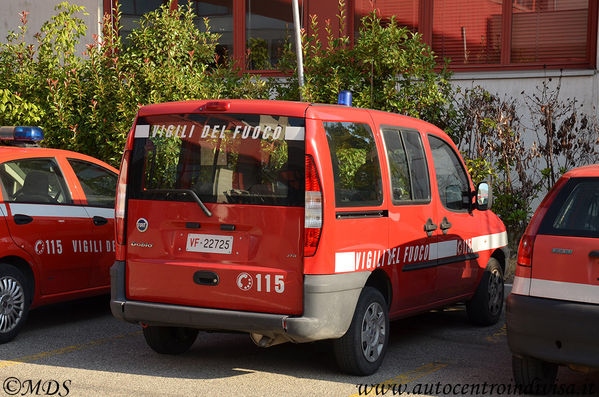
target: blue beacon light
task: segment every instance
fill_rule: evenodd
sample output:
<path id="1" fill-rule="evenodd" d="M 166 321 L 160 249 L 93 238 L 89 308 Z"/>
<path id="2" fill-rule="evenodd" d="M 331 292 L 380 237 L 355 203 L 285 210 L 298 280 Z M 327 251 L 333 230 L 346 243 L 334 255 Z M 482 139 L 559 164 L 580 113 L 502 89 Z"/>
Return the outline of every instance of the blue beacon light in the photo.
<path id="1" fill-rule="evenodd" d="M 352 105 L 352 93 L 353 92 L 344 90 L 339 92 L 338 99 L 338 104 L 351 107 Z"/>
<path id="2" fill-rule="evenodd" d="M 43 130 L 39 127 L 23 126 L 2 126 L 0 129 L 0 140 L 9 141 L 34 142 L 38 142 L 44 140 L 44 134 Z"/>

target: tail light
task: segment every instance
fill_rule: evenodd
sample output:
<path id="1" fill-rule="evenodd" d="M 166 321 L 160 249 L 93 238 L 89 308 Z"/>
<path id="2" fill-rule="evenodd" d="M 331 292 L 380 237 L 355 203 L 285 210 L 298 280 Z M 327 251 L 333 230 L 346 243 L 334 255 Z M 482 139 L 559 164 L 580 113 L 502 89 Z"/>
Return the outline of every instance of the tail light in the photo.
<path id="1" fill-rule="evenodd" d="M 305 196 L 304 247 L 304 256 L 313 256 L 316 252 L 321 234 L 323 221 L 322 191 L 314 160 L 312 156 L 306 154 L 305 159 Z"/>
<path id="2" fill-rule="evenodd" d="M 532 266 L 532 257 L 535 239 L 536 235 L 524 234 L 521 239 L 519 244 L 517 264 L 519 266 L 525 266 L 529 267 Z"/>
<path id="3" fill-rule="evenodd" d="M 126 242 L 125 229 L 125 219 L 126 197 L 126 184 L 130 151 L 126 150 L 123 155 L 118 181 L 115 208 L 115 221 L 116 243 L 123 246 Z"/>

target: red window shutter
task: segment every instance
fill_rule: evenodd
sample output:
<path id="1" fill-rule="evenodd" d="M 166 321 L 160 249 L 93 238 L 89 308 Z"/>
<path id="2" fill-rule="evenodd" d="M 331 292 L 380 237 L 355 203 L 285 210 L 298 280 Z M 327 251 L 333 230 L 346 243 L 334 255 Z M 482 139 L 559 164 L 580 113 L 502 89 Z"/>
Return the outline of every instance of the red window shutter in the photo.
<path id="1" fill-rule="evenodd" d="M 588 0 L 519 0 L 512 5 L 512 20 L 511 63 L 526 63 L 557 62 L 561 63 L 576 62 L 583 62 L 588 59 L 587 52 L 588 45 L 587 38 L 589 4 Z"/>
<path id="2" fill-rule="evenodd" d="M 450 65 L 496 64 L 500 63 L 502 32 L 502 2 L 497 0 L 435 0 L 433 4 L 432 47 L 439 59 L 448 58 L 452 59 Z"/>
<path id="3" fill-rule="evenodd" d="M 419 0 L 356 0 L 355 5 L 355 15 L 354 19 L 355 25 L 355 31 L 358 33 L 361 20 L 364 16 L 369 14 L 376 8 L 377 14 L 383 21 L 388 23 L 393 15 L 399 26 L 405 26 L 414 32 L 418 32 L 418 14 Z"/>

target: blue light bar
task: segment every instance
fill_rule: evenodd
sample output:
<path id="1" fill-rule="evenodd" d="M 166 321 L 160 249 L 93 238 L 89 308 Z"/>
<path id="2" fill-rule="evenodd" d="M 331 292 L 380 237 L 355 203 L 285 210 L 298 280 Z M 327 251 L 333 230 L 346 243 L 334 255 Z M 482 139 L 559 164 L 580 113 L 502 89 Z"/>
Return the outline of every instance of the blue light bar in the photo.
<path id="1" fill-rule="evenodd" d="M 340 91 L 338 97 L 338 103 L 339 105 L 343 105 L 351 107 L 352 105 L 352 93 L 353 92 L 344 90 L 345 91 Z"/>
<path id="2" fill-rule="evenodd" d="M 22 126 L 2 126 L 0 129 L 0 140 L 7 141 L 34 142 L 38 142 L 44 140 L 44 133 L 42 129 L 38 127 Z"/>

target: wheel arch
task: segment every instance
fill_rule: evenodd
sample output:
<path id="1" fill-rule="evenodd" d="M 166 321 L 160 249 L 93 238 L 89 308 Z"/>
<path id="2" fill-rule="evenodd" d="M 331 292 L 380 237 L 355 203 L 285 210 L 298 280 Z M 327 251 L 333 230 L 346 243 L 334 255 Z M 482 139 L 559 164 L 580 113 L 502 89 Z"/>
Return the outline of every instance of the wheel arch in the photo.
<path id="1" fill-rule="evenodd" d="M 385 271 L 381 269 L 375 269 L 368 278 L 365 284 L 365 287 L 368 286 L 372 287 L 378 290 L 383 296 L 386 302 L 388 307 L 390 307 L 392 300 L 392 286 L 389 277 Z"/>
<path id="2" fill-rule="evenodd" d="M 29 282 L 28 284 L 31 300 L 30 304 L 33 302 L 35 294 L 36 285 L 36 281 L 34 272 L 30 264 L 24 259 L 18 256 L 11 255 L 0 258 L 0 262 L 6 263 L 16 267 L 22 272 Z"/>
<path id="3" fill-rule="evenodd" d="M 499 249 L 497 249 L 491 254 L 491 258 L 495 258 L 499 263 L 501 267 L 504 276 L 507 269 L 507 261 L 509 257 L 509 252 L 507 251 L 507 247 L 503 247 Z"/>

